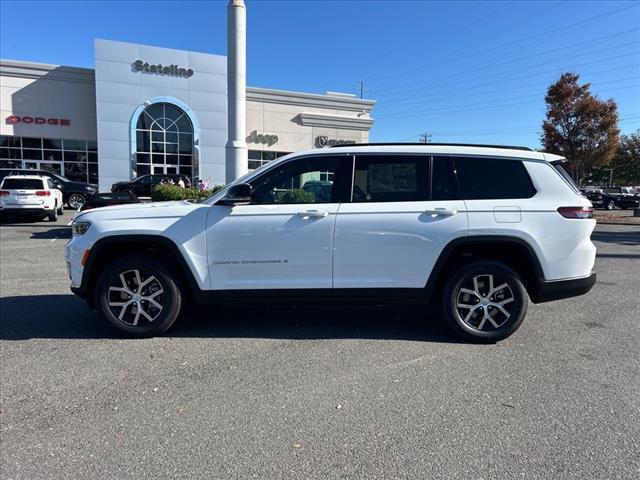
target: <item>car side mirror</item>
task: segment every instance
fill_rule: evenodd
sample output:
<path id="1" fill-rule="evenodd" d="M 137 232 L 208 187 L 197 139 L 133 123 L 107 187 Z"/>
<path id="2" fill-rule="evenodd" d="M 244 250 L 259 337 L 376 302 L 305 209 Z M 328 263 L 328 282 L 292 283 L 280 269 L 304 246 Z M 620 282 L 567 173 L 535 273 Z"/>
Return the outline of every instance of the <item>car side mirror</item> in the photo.
<path id="1" fill-rule="evenodd" d="M 229 206 L 242 205 L 246 205 L 251 204 L 252 200 L 252 189 L 251 185 L 245 183 L 241 183 L 230 187 L 225 197 L 220 200 L 217 204 Z"/>

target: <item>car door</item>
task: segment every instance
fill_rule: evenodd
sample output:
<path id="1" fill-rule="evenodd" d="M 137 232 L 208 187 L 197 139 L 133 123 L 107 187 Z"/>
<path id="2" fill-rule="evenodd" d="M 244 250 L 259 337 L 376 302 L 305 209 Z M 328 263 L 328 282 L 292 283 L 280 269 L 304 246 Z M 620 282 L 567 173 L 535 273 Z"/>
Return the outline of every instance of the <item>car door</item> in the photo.
<path id="1" fill-rule="evenodd" d="M 132 183 L 132 189 L 136 196 L 140 196 L 147 197 L 151 195 L 151 188 L 153 176 L 151 175 L 144 175 Z"/>
<path id="2" fill-rule="evenodd" d="M 352 288 L 424 288 L 435 263 L 446 244 L 454 239 L 467 235 L 467 218 L 464 202 L 459 200 L 450 157 L 437 157 L 433 159 L 428 155 L 373 154 L 355 156 L 352 201 L 340 205 L 335 231 L 334 275 L 333 284 L 335 289 Z"/>
<path id="3" fill-rule="evenodd" d="M 339 203 L 348 194 L 351 164 L 349 156 L 316 155 L 288 160 L 271 168 L 251 181 L 253 201 L 248 205 L 225 206 L 220 204 L 212 206 L 208 215 L 206 237 L 211 288 L 218 290 L 285 289 L 330 289 L 332 282 L 332 259 L 334 226 Z M 328 189 L 310 192 L 307 185 L 319 180 L 329 182 Z"/>

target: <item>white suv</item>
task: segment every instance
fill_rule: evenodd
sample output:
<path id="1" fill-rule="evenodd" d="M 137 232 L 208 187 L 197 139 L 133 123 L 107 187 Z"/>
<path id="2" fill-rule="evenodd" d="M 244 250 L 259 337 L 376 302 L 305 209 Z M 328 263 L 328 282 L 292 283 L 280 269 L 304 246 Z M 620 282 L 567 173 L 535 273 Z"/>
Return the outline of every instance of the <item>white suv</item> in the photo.
<path id="1" fill-rule="evenodd" d="M 383 303 L 397 302 L 441 305 L 446 322 L 460 335 L 480 341 L 496 341 L 511 335 L 523 321 L 529 298 L 535 303 L 584 294 L 595 284 L 594 265 L 596 250 L 589 237 L 595 226 L 591 202 L 584 198 L 560 166 L 562 157 L 519 148 L 425 144 L 417 145 L 353 145 L 303 152 L 282 157 L 246 175 L 201 203 L 174 202 L 107 207 L 76 215 L 73 225 L 73 237 L 65 249 L 73 290 L 115 328 L 137 337 L 162 333 L 174 324 L 185 302 L 231 303 L 252 301 L 323 302 L 330 300 Z"/>
<path id="2" fill-rule="evenodd" d="M 46 176 L 28 175 L 5 176 L 0 185 L 0 215 L 29 215 L 47 217 L 51 221 L 56 221 L 59 215 L 63 215 L 63 201 L 62 192 L 56 188 L 52 180 Z"/>

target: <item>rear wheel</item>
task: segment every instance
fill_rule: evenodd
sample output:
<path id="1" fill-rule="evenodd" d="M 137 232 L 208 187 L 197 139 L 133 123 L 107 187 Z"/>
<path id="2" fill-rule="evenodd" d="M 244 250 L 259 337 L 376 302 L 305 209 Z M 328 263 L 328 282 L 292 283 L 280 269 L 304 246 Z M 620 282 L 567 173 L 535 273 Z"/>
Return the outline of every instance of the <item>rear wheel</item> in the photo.
<path id="1" fill-rule="evenodd" d="M 58 209 L 57 204 L 56 204 L 51 212 L 48 213 L 48 219 L 50 222 L 54 222 L 57 221 L 58 217 Z"/>
<path id="2" fill-rule="evenodd" d="M 615 202 L 612 200 L 610 200 L 606 202 L 605 206 L 607 210 L 613 210 L 615 207 Z"/>
<path id="3" fill-rule="evenodd" d="M 81 194 L 77 193 L 74 193 L 69 196 L 68 203 L 69 207 L 75 210 L 82 208 L 86 202 L 86 201 L 85 197 Z"/>
<path id="4" fill-rule="evenodd" d="M 120 332 L 133 337 L 147 337 L 162 334 L 174 324 L 180 313 L 182 305 L 182 295 L 172 272 L 156 259 L 142 254 L 138 254 L 123 258 L 114 262 L 103 272 L 98 281 L 96 291 L 96 304 L 99 316 Z"/>
<path id="5" fill-rule="evenodd" d="M 527 293 L 522 282 L 516 273 L 502 263 L 486 261 L 473 263 L 463 267 L 453 274 L 445 286 L 444 293 L 444 316 L 449 327 L 458 335 L 466 339 L 481 342 L 495 342 L 508 337 L 518 329 L 525 317 L 528 304 Z"/>

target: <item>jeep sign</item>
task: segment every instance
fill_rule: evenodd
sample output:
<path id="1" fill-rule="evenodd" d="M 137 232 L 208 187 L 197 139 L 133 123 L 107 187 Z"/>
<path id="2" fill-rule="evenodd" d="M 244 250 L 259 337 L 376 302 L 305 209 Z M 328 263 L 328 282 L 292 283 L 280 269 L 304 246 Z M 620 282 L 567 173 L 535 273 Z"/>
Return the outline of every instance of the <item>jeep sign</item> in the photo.
<path id="1" fill-rule="evenodd" d="M 266 144 L 267 146 L 271 146 L 277 143 L 279 139 L 278 135 L 263 134 L 259 134 L 254 129 L 250 135 L 246 137 L 247 143 Z"/>

